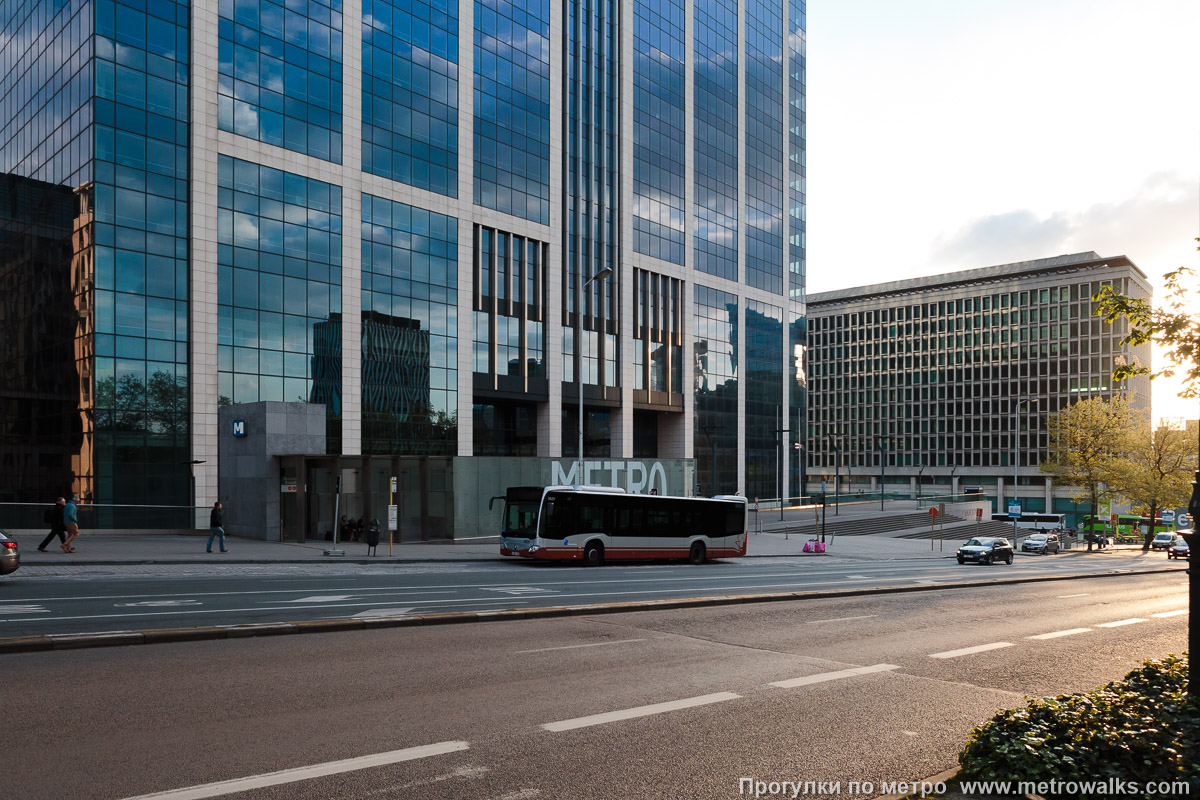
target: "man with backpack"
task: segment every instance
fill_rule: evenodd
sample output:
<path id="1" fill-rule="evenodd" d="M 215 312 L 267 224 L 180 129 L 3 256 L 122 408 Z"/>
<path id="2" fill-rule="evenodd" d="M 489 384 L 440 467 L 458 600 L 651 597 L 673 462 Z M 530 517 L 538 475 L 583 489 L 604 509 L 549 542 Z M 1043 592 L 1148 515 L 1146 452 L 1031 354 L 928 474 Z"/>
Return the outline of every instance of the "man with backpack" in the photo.
<path id="1" fill-rule="evenodd" d="M 47 546 L 57 535 L 64 545 L 66 541 L 66 530 L 64 522 L 64 513 L 65 501 L 64 497 L 59 497 L 54 505 L 47 508 L 43 516 L 44 521 L 50 525 L 50 531 L 38 547 L 38 551 L 45 552 Z"/>

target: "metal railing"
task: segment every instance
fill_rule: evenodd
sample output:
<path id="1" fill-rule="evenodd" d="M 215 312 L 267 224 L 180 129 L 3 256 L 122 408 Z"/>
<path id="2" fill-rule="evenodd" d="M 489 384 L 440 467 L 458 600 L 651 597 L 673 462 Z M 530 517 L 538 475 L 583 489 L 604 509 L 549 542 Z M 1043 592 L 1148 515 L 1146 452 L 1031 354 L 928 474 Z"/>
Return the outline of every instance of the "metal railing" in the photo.
<path id="1" fill-rule="evenodd" d="M 81 531 L 187 531 L 207 529 L 211 509 L 206 507 L 176 506 L 92 504 L 81 503 L 76 506 Z M 48 525 L 44 520 L 44 513 L 53 503 L 0 503 L 0 529 L 11 530 L 48 530 Z"/>

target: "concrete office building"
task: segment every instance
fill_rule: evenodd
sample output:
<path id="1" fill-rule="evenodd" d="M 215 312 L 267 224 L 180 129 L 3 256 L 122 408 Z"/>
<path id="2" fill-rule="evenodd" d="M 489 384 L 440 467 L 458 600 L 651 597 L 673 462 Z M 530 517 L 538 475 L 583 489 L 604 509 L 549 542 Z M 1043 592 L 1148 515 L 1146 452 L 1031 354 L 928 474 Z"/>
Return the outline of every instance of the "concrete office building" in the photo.
<path id="1" fill-rule="evenodd" d="M 1105 257 L 1089 252 L 816 294 L 809 297 L 810 352 L 809 471 L 832 491 L 839 471 L 847 491 L 877 491 L 881 478 L 888 492 L 947 494 L 978 486 L 1002 513 L 1015 493 L 1024 510 L 1076 514 L 1075 504 L 1037 466 L 1048 455 L 1047 417 L 1078 400 L 1130 393 L 1135 407 L 1149 408 L 1149 380 L 1141 377 L 1116 386 L 1110 376 L 1117 360 L 1150 365 L 1150 347 L 1120 345 L 1128 322 L 1107 325 L 1092 314 L 1091 296 L 1106 283 L 1133 297 L 1150 298 L 1152 289 L 1143 272 L 1125 256 Z"/>
<path id="2" fill-rule="evenodd" d="M 475 0 L 308 0 L 11 0 L 0 7 L 0 285 L 5 286 L 0 332 L 0 500 L 34 502 L 71 490 L 95 504 L 209 505 L 224 492 L 244 492 L 239 463 L 286 494 L 261 525 L 267 538 L 320 536 L 340 477 L 342 511 L 380 517 L 394 476 L 406 533 L 459 537 L 493 532 L 485 503 L 510 482 L 585 481 L 689 493 L 795 494 L 803 430 L 805 93 L 804 0 Z M 309 416 L 275 406 L 299 402 L 324 406 L 324 450 L 292 452 L 311 436 Z M 240 451 L 218 410 L 250 437 L 275 437 L 263 447 Z M 231 526 L 254 498 L 239 494 L 227 503 Z"/>

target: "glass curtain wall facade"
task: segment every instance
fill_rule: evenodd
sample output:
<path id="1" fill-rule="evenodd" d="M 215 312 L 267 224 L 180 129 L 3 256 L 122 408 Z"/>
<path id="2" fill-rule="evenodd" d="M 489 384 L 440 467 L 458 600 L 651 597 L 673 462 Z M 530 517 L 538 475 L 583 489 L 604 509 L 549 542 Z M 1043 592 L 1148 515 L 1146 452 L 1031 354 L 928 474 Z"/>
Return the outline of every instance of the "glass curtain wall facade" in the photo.
<path id="1" fill-rule="evenodd" d="M 807 492 L 806 482 L 808 445 L 806 433 L 807 400 L 805 364 L 807 345 L 807 325 L 805 305 L 806 267 L 806 66 L 805 40 L 806 8 L 804 0 L 790 0 L 788 6 L 788 140 L 787 170 L 788 174 L 788 304 L 789 369 L 786 374 L 790 396 L 788 425 L 790 446 L 787 451 L 791 460 L 789 496 L 801 496 Z"/>
<path id="2" fill-rule="evenodd" d="M 738 197 L 739 175 L 738 144 L 738 10 L 736 0 L 696 0 L 694 6 L 694 208 L 694 266 L 697 271 L 733 281 L 738 280 Z"/>
<path id="3" fill-rule="evenodd" d="M 322 403 L 328 422 L 324 455 L 572 459 L 582 418 L 588 456 L 700 461 L 696 476 L 704 491 L 777 493 L 776 429 L 793 425 L 804 406 L 804 87 L 803 0 L 474 0 L 368 0 L 343 6 L 341 0 L 11 0 L 0 5 L 0 231 L 0 377 L 0 480 L 22 497 L 75 491 L 99 503 L 212 504 L 224 474 L 213 416 L 221 406 L 268 401 Z"/>
<path id="4" fill-rule="evenodd" d="M 545 225 L 549 223 L 550 189 L 550 0 L 527 2 L 494 1 L 475 3 L 474 197 L 478 205 Z"/>
<path id="5" fill-rule="evenodd" d="M 685 50 L 684 33 L 685 11 L 683 0 L 637 0 L 634 5 L 634 251 L 679 265 L 684 265 L 685 169 L 686 148 L 685 133 Z"/>
<path id="6" fill-rule="evenodd" d="M 414 3 L 403 0 L 363 0 L 362 171 L 453 198 L 458 193 L 458 89 L 458 3 L 447 0 Z"/>
<path id="7" fill-rule="evenodd" d="M 458 384 L 457 375 L 457 219 L 372 195 L 363 195 L 362 248 L 362 411 L 363 421 L 362 450 L 363 454 L 454 455 L 457 445 Z"/>
<path id="8" fill-rule="evenodd" d="M 218 286 L 219 403 L 290 402 L 320 402 L 326 404 L 328 453 L 341 452 L 341 202 L 341 187 L 226 156 L 219 157 Z"/>

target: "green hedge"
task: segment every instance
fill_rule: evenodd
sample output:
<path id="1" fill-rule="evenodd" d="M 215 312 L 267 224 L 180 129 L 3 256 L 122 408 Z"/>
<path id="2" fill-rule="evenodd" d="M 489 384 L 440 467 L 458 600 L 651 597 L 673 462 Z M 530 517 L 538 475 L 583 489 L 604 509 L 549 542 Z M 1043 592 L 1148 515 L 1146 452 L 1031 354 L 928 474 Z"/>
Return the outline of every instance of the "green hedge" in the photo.
<path id="1" fill-rule="evenodd" d="M 970 780 L 1094 782 L 1112 778 L 1125 781 L 1193 781 L 1192 797 L 1200 793 L 1200 702 L 1188 702 L 1186 690 L 1188 663 L 1186 655 L 1147 662 L 1123 678 L 1089 693 L 1032 699 L 1025 708 L 1005 710 L 974 730 L 958 760 L 962 768 L 958 778 Z"/>

